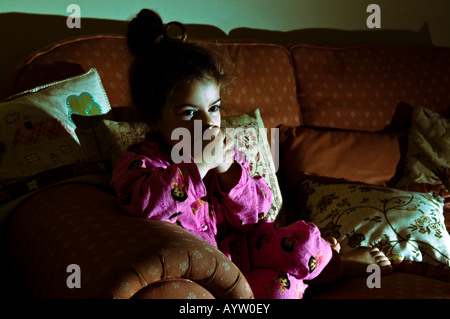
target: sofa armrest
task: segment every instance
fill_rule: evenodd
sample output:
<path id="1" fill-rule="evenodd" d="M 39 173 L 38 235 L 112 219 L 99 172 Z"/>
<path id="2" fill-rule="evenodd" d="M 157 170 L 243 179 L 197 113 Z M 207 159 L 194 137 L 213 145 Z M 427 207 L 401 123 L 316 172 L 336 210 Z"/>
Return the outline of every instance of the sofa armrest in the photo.
<path id="1" fill-rule="evenodd" d="M 15 211 L 7 227 L 7 241 L 9 256 L 23 287 L 34 297 L 45 298 L 182 298 L 203 292 L 195 298 L 252 298 L 253 294 L 245 278 L 236 266 L 223 254 L 213 246 L 178 226 L 167 222 L 149 220 L 127 216 L 122 212 L 113 196 L 98 188 L 87 184 L 66 184 L 47 189 L 28 199 Z"/>

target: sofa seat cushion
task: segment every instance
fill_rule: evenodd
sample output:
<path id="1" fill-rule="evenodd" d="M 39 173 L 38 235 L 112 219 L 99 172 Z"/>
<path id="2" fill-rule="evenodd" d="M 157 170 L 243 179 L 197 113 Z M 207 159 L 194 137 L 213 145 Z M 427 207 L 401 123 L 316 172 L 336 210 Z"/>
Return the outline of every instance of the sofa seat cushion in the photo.
<path id="1" fill-rule="evenodd" d="M 441 280 L 429 278 L 415 274 L 406 272 L 394 272 L 380 278 L 380 287 L 369 288 L 367 284 L 369 273 L 365 276 L 361 277 L 347 277 L 328 285 L 316 287 L 310 286 L 306 293 L 305 298 L 312 299 L 379 299 L 450 299 L 450 283 Z"/>

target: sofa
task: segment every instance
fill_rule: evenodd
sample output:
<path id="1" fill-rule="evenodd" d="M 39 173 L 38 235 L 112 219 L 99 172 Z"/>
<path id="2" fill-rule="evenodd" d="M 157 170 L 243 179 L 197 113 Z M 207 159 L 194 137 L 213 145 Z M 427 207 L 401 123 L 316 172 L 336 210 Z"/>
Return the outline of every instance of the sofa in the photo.
<path id="1" fill-rule="evenodd" d="M 221 52 L 233 62 L 237 80 L 223 98 L 226 106 L 223 125 L 235 128 L 235 146 L 247 152 L 252 172 L 265 178 L 273 192 L 273 202 L 267 218 L 283 226 L 301 218 L 316 223 L 324 235 L 333 235 L 339 240 L 343 252 L 350 252 L 361 247 L 377 246 L 388 255 L 394 266 L 394 273 L 376 279 L 369 270 L 366 276 L 342 278 L 335 282 L 319 285 L 310 284 L 303 299 L 392 298 L 450 298 L 450 244 L 449 149 L 450 81 L 450 49 L 442 47 L 362 45 L 325 47 L 298 43 L 290 45 L 245 41 L 206 41 L 202 44 Z M 114 161 L 120 153 L 144 137 L 147 127 L 134 112 L 129 92 L 127 73 L 131 58 L 124 35 L 103 34 L 66 39 L 43 48 L 26 58 L 10 76 L 1 108 L 5 124 L 1 130 L 0 197 L 2 256 L 6 261 L 9 287 L 21 295 L 36 298 L 164 299 L 205 298 L 265 298 L 254 295 L 243 272 L 217 249 L 172 223 L 130 217 L 122 212 L 109 182 Z"/>

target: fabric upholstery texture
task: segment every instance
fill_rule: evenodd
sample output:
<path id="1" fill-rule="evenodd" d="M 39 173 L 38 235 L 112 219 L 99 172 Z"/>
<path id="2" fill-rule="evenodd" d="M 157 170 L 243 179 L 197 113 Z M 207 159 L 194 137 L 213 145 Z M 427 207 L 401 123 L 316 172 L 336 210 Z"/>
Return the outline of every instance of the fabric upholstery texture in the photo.
<path id="1" fill-rule="evenodd" d="M 264 125 L 268 128 L 276 128 L 279 124 L 294 125 L 299 125 L 301 121 L 297 99 L 295 98 L 296 86 L 295 78 L 289 53 L 284 47 L 278 45 L 257 43 L 253 44 L 234 43 L 219 43 L 214 46 L 233 62 L 235 75 L 237 78 L 229 93 L 224 98 L 227 107 L 232 113 L 229 115 L 234 115 L 249 112 L 255 108 L 259 108 Z"/>
<path id="2" fill-rule="evenodd" d="M 261 116 L 266 127 L 275 127 L 280 124 L 297 125 L 301 123 L 299 108 L 295 93 L 296 89 L 295 78 L 289 53 L 287 49 L 282 46 L 273 44 L 211 43 L 206 44 L 222 52 L 234 63 L 237 79 L 229 94 L 224 99 L 231 115 L 249 112 L 257 107 L 261 109 Z M 99 72 L 112 107 L 132 105 L 129 92 L 128 77 L 128 68 L 131 61 L 131 55 L 128 50 L 124 36 L 104 35 L 85 38 L 81 40 L 75 39 L 53 45 L 34 56 L 24 65 L 20 69 L 20 76 L 15 82 L 12 78 L 14 92 L 20 92 L 40 84 L 62 79 L 66 76 L 61 69 L 78 74 L 95 66 Z"/>
<path id="3" fill-rule="evenodd" d="M 128 70 L 131 58 L 124 36 L 108 35 L 101 35 L 78 39 L 73 39 L 54 44 L 42 50 L 37 54 L 32 55 L 23 65 L 19 66 L 13 76 L 18 76 L 17 81 L 12 81 L 11 86 L 14 93 L 18 93 L 36 86 L 59 80 L 65 79 L 67 74 L 74 75 L 78 75 L 95 66 L 104 84 L 104 88 L 112 106 L 127 106 L 131 105 L 131 98 L 129 93 L 128 76 Z"/>
<path id="4" fill-rule="evenodd" d="M 163 222 L 130 217 L 124 214 L 117 205 L 115 197 L 98 188 L 85 184 L 65 184 L 45 190 L 23 203 L 13 216 L 10 227 L 11 253 L 14 257 L 16 271 L 24 286 L 28 288 L 32 296 L 43 298 L 128 298 L 151 294 L 151 284 L 161 281 L 179 280 L 184 283 L 191 281 L 205 288 L 197 288 L 186 292 L 188 297 L 191 292 L 199 298 L 208 298 L 212 295 L 216 298 L 252 298 L 252 293 L 247 282 L 233 263 L 217 249 L 178 226 Z M 68 276 L 67 267 L 72 264 L 79 265 L 81 272 L 81 288 L 69 288 L 66 283 Z M 158 289 L 161 285 L 155 285 L 153 289 Z M 205 289 L 211 293 L 206 295 Z M 190 284 L 189 289 L 196 285 Z"/>
<path id="5" fill-rule="evenodd" d="M 450 94 L 448 89 L 450 85 L 450 51 L 446 48 L 422 47 L 395 47 L 373 46 L 325 47 L 298 44 L 290 48 L 298 87 L 297 92 L 302 113 L 303 124 L 308 125 L 372 131 L 382 130 L 390 122 L 397 104 L 401 101 L 414 105 L 420 105 L 442 114 L 450 104 Z"/>

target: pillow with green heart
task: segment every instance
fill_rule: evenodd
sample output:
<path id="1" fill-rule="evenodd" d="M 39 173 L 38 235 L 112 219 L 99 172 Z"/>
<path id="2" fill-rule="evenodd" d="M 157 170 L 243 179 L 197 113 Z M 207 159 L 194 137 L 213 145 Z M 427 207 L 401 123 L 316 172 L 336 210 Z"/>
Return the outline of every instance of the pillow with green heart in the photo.
<path id="1" fill-rule="evenodd" d="M 399 262 L 405 260 L 424 263 L 442 268 L 450 269 L 450 236 L 445 227 L 443 213 L 444 201 L 439 195 L 428 193 L 421 193 L 370 185 L 352 184 L 323 184 L 309 180 L 304 180 L 299 185 L 305 208 L 311 220 L 321 231 L 323 237 L 331 236 L 336 238 L 341 246 L 341 255 L 363 247 L 377 247 L 387 255 L 389 259 Z"/>
<path id="2" fill-rule="evenodd" d="M 106 139 L 104 131 L 101 127 L 98 118 L 112 110 L 98 73 L 94 68 L 84 74 L 38 87 L 18 94 L 0 102 L 0 116 L 3 120 L 0 126 L 0 226 L 8 215 L 23 199 L 44 188 L 62 181 L 88 179 L 92 177 L 104 184 L 108 185 L 108 167 L 111 166 L 109 146 L 100 142 Z"/>

